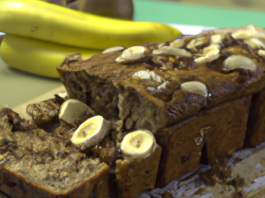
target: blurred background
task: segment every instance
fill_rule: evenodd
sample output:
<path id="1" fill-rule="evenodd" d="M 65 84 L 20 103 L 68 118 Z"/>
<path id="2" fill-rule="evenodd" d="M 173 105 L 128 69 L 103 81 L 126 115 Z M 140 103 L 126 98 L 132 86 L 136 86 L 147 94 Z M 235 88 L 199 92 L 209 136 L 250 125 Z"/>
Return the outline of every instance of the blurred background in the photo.
<path id="1" fill-rule="evenodd" d="M 264 10 L 265 5 L 265 1 L 259 0 L 224 0 L 220 1 L 212 0 L 169 0 L 167 1 L 176 2 L 182 4 L 198 6 L 203 6 L 210 7 L 221 8 L 232 9 L 249 11 L 260 12 L 265 12 L 265 8 Z"/>

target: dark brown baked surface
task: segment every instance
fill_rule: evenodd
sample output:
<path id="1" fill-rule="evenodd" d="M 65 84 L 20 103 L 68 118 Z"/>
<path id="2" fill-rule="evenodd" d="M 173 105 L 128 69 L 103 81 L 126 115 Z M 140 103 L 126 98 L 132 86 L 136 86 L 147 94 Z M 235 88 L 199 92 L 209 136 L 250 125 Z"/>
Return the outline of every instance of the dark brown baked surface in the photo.
<path id="1" fill-rule="evenodd" d="M 131 130 L 137 128 L 147 128 L 154 132 L 165 127 L 179 122 L 187 118 L 197 114 L 204 109 L 208 109 L 220 104 L 258 92 L 265 84 L 265 80 L 263 71 L 265 71 L 264 58 L 258 54 L 258 49 L 254 49 L 247 44 L 241 39 L 234 39 L 230 33 L 225 34 L 221 44 L 212 44 L 211 39 L 212 33 L 209 33 L 205 36 L 201 35 L 193 37 L 186 36 L 181 39 L 185 44 L 181 49 L 191 54 L 191 57 L 185 58 L 179 56 L 165 55 L 155 55 L 151 53 L 158 48 L 157 44 L 145 45 L 149 52 L 144 60 L 127 63 L 116 63 L 116 59 L 123 53 L 120 51 L 97 55 L 86 61 L 67 61 L 58 68 L 62 81 L 66 88 L 70 98 L 78 99 L 88 104 L 95 110 L 97 114 L 103 115 L 106 119 L 119 118 L 124 121 L 125 130 Z M 257 67 L 252 71 L 245 69 L 239 68 L 228 71 L 224 69 L 224 60 L 234 55 L 239 55 L 250 58 Z M 181 89 L 182 83 L 196 81 L 203 83 L 207 89 L 207 96 L 204 97 L 198 94 L 192 93 Z M 203 53 L 211 44 L 219 46 L 219 57 L 215 60 L 200 64 L 194 61 L 198 58 L 203 57 Z M 157 82 L 152 80 L 135 80 L 132 76 L 139 71 L 152 71 L 161 78 L 161 82 Z M 187 48 L 192 41 L 202 37 L 206 40 L 205 44 L 192 48 Z M 168 82 L 164 88 L 158 88 L 163 82 Z M 158 64 L 155 59 L 162 59 Z M 164 46 L 169 46 L 169 43 L 165 43 Z"/>

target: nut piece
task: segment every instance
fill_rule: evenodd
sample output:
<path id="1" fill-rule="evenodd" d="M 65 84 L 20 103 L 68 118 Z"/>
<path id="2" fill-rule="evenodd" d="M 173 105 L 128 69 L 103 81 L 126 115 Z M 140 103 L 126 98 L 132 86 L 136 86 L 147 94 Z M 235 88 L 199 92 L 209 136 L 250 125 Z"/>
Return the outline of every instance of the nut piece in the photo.
<path id="1" fill-rule="evenodd" d="M 193 60 L 200 65 L 205 63 L 210 62 L 217 59 L 220 55 L 219 45 L 214 44 L 209 46 L 205 48 L 204 48 L 203 52 L 203 56 L 195 59 Z"/>
<path id="2" fill-rule="evenodd" d="M 207 87 L 202 83 L 198 81 L 189 81 L 191 82 L 186 82 L 181 84 L 181 89 L 188 92 L 194 93 L 206 98 L 208 94 Z"/>
<path id="3" fill-rule="evenodd" d="M 122 50 L 125 48 L 122 46 L 114 46 L 116 47 L 112 47 L 107 49 L 102 52 L 102 54 L 110 53 L 113 52 Z"/>
<path id="4" fill-rule="evenodd" d="M 221 44 L 224 37 L 224 35 L 218 34 L 214 34 L 216 35 L 212 35 L 211 38 L 211 44 Z"/>
<path id="5" fill-rule="evenodd" d="M 245 41 L 243 42 L 247 44 L 254 49 L 256 49 L 265 48 L 265 46 L 264 42 L 263 42 L 260 40 L 256 38 L 253 38 L 249 39 L 243 40 Z"/>
<path id="6" fill-rule="evenodd" d="M 182 39 L 176 39 L 170 43 L 170 46 L 175 47 L 183 47 L 185 45 L 185 41 Z"/>
<path id="7" fill-rule="evenodd" d="M 170 82 L 168 81 L 163 82 L 159 87 L 158 85 L 157 89 L 165 89 L 167 84 Z"/>
<path id="8" fill-rule="evenodd" d="M 232 37 L 235 39 L 244 39 L 257 38 L 263 40 L 265 40 L 265 35 L 264 30 L 261 29 L 252 25 L 249 25 L 251 26 L 247 26 L 245 29 L 241 29 L 232 33 Z"/>
<path id="9" fill-rule="evenodd" d="M 178 48 L 170 46 L 162 46 L 161 48 L 154 50 L 153 50 L 152 54 L 155 55 L 168 55 L 168 56 L 170 55 L 184 57 L 191 57 L 191 54 L 185 50 L 183 49 Z"/>
<path id="10" fill-rule="evenodd" d="M 195 143 L 199 146 L 203 141 L 203 137 L 196 137 L 195 139 Z"/>
<path id="11" fill-rule="evenodd" d="M 62 99 L 67 100 L 65 99 L 69 96 L 68 95 L 66 91 L 61 92 L 56 94 L 55 95 L 61 98 Z"/>
<path id="12" fill-rule="evenodd" d="M 253 37 L 254 36 L 254 32 L 248 29 L 243 29 L 236 31 L 232 33 L 232 37 L 235 39 L 248 39 Z"/>
<path id="13" fill-rule="evenodd" d="M 159 77 L 154 71 L 149 72 L 150 75 L 152 80 L 156 81 L 157 82 L 162 82 L 161 77 L 160 79 L 160 75 Z"/>
<path id="14" fill-rule="evenodd" d="M 87 119 L 95 115 L 95 112 L 88 106 L 84 103 L 74 99 L 70 99 L 66 101 L 61 105 L 59 115 L 59 119 L 60 119 L 69 124 L 71 124 L 77 126 Z"/>
<path id="15" fill-rule="evenodd" d="M 77 129 L 74 133 L 71 139 L 72 143 L 78 146 L 80 146 L 81 150 L 85 150 L 86 148 L 97 144 L 101 142 L 108 133 L 110 129 L 110 122 L 106 120 L 101 116 L 95 116 L 87 120 L 77 128 Z"/>
<path id="16" fill-rule="evenodd" d="M 158 82 L 162 82 L 161 78 L 159 77 L 161 76 L 156 75 L 155 72 L 151 71 L 151 72 L 149 71 L 141 70 L 136 72 L 132 75 L 132 77 L 133 79 L 138 80 L 145 80 L 143 79 L 149 80 L 153 80 Z"/>
<path id="17" fill-rule="evenodd" d="M 132 46 L 134 47 L 130 47 L 123 51 L 123 52 L 116 60 L 117 63 L 132 63 L 136 61 L 140 60 L 145 57 L 148 52 L 148 49 L 142 46 Z"/>
<path id="18" fill-rule="evenodd" d="M 189 49 L 193 49 L 197 47 L 202 46 L 208 43 L 207 37 L 203 36 L 204 37 L 197 37 L 194 39 L 193 39 L 188 43 L 187 48 Z"/>
<path id="19" fill-rule="evenodd" d="M 135 131 L 130 133 L 126 135 L 121 143 L 121 152 L 126 156 L 132 158 L 140 158 L 152 153 L 156 143 L 155 139 L 153 135 L 150 131 L 144 130 L 137 130 Z"/>
<path id="20" fill-rule="evenodd" d="M 265 58 L 265 50 L 258 50 L 258 53 L 261 57 Z"/>
<path id="21" fill-rule="evenodd" d="M 229 57 L 224 61 L 223 67 L 223 71 L 229 72 L 230 71 L 237 69 L 245 69 L 250 71 L 253 72 L 257 69 L 257 67 L 253 60 L 247 57 L 240 55 L 233 55 Z"/>
<path id="22" fill-rule="evenodd" d="M 59 93 L 58 93 L 54 95 L 57 103 L 60 104 L 60 105 L 68 99 L 68 95 L 66 91 L 64 91 Z"/>

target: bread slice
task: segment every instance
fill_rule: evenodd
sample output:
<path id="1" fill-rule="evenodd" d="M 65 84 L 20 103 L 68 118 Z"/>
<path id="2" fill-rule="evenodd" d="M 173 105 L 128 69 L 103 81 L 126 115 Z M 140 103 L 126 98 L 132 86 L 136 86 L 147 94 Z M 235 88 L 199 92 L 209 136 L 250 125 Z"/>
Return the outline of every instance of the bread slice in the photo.
<path id="1" fill-rule="evenodd" d="M 108 198 L 109 192 L 108 184 L 109 172 L 109 168 L 105 163 L 101 163 L 98 159 L 87 158 L 85 154 L 80 152 L 76 147 L 69 142 L 69 139 L 54 133 L 48 133 L 42 129 L 36 128 L 32 130 L 18 131 L 14 130 L 14 123 L 16 119 L 20 119 L 17 114 L 8 109 L 3 109 L 0 114 L 0 190 L 13 198 L 48 197 L 88 197 L 92 198 L 94 193 L 98 197 Z M 22 119 L 19 123 L 27 124 Z"/>

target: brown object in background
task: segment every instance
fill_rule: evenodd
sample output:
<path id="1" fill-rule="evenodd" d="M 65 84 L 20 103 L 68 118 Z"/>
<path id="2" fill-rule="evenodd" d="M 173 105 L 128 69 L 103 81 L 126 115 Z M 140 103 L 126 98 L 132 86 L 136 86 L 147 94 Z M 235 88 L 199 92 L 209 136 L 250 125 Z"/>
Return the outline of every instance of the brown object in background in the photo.
<path id="1" fill-rule="evenodd" d="M 253 95 L 250 111 L 248 125 L 247 134 L 246 132 L 245 146 L 247 147 L 252 146 L 256 146 L 265 141 L 265 101 L 265 89 L 262 89 L 261 91 Z"/>
<path id="2" fill-rule="evenodd" d="M 112 18 L 116 18 L 128 20 L 132 20 L 133 18 L 133 12 L 134 12 L 132 0 L 41 0 L 51 3 L 62 6 L 68 7 L 68 8 L 76 10 L 93 14 Z"/>
<path id="3" fill-rule="evenodd" d="M 134 198 L 141 193 L 147 191 L 154 189 L 157 175 L 158 168 L 160 160 L 161 152 L 162 151 L 161 147 L 157 145 L 157 146 L 152 154 L 143 158 L 139 159 L 131 160 L 116 160 L 116 166 L 115 173 L 116 179 L 115 183 L 117 196 L 119 198 Z"/>
<path id="4" fill-rule="evenodd" d="M 0 45 L 3 40 L 5 35 L 0 35 Z"/>
<path id="5" fill-rule="evenodd" d="M 70 1 L 70 2 L 66 4 L 66 7 L 77 10 L 90 13 L 107 17 L 124 19 L 131 20 L 133 19 L 133 4 L 132 0 L 82 0 L 77 0 L 73 1 Z"/>
<path id="6" fill-rule="evenodd" d="M 44 1 L 54 4 L 62 6 L 66 6 L 67 0 L 41 0 Z"/>
<path id="7" fill-rule="evenodd" d="M 133 5 L 132 0 L 81 0 L 76 0 L 71 2 L 67 3 L 66 7 L 68 7 L 72 9 L 76 9 L 81 11 L 90 13 L 107 17 L 124 19 L 131 20 L 133 17 Z"/>
<path id="8" fill-rule="evenodd" d="M 206 163 L 210 164 L 214 164 L 218 158 L 222 158 L 233 153 L 235 151 L 243 147 L 251 97 L 250 96 L 220 105 L 212 109 L 204 111 L 197 115 L 179 124 L 177 124 L 171 127 L 158 132 L 158 136 L 157 138 L 158 144 L 162 146 L 162 153 L 158 176 L 157 183 L 157 187 L 163 187 L 171 181 L 187 174 L 199 167 L 201 155 L 205 156 Z M 202 150 L 204 143 L 206 148 L 204 153 Z"/>

